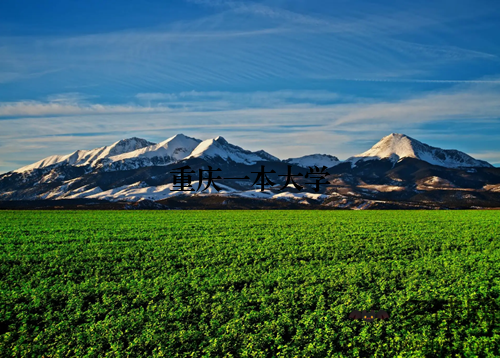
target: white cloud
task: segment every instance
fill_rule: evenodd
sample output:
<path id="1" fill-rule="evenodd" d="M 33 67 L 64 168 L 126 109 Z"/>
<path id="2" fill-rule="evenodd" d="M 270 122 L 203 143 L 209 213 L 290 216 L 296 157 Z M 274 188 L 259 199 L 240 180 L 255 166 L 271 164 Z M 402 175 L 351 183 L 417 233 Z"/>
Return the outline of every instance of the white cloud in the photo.
<path id="1" fill-rule="evenodd" d="M 338 100 L 340 96 L 336 93 L 324 90 L 280 90 L 282 91 L 265 92 L 267 91 L 243 92 L 206 91 L 191 91 L 176 93 L 140 93 L 136 95 L 137 99 L 148 101 L 167 101 L 167 103 L 177 103 L 181 101 L 197 102 L 204 101 L 224 101 L 227 103 L 233 103 L 240 107 L 251 104 L 259 106 L 273 105 L 294 102 L 305 102 L 309 103 L 324 102 L 330 102 Z"/>
<path id="2" fill-rule="evenodd" d="M 273 7 L 250 1 L 245 2 L 241 1 L 215 0 L 190 0 L 188 2 L 215 7 L 228 8 L 237 13 L 249 13 L 255 15 L 267 17 L 272 19 L 276 19 L 304 25 L 323 26 L 322 27 L 333 25 L 330 21 L 313 16 L 309 16 L 286 10 L 281 8 Z"/>
<path id="3" fill-rule="evenodd" d="M 155 102 L 141 105 L 136 103 L 119 105 L 89 103 L 79 93 L 73 93 L 51 96 L 49 102 L 28 101 L 0 103 L 0 117 L 55 116 L 74 116 L 128 114 L 143 116 L 147 114 L 159 113 L 164 118 L 207 120 L 226 125 L 244 125 L 248 123 L 303 124 L 320 125 L 330 129 L 341 128 L 349 131 L 352 124 L 369 125 L 375 121 L 379 125 L 405 122 L 415 124 L 443 120 L 484 120 L 500 117 L 500 85 L 489 83 L 477 83 L 469 85 L 460 85 L 448 90 L 437 91 L 403 100 L 377 102 L 373 100 L 340 97 L 337 93 L 326 91 L 298 91 L 288 90 L 269 92 L 205 92 L 195 91 L 175 93 L 140 93 L 135 97 L 140 101 Z M 28 119 L 12 119 L 13 123 Z"/>
<path id="4" fill-rule="evenodd" d="M 472 60 L 483 61 L 498 61 L 497 52 L 459 47 L 463 44 L 459 35 L 452 32 L 449 23 L 463 18 L 473 11 L 424 10 L 410 3 L 389 7 L 362 2 L 363 6 L 356 10 L 345 7 L 335 13 L 305 15 L 282 8 L 246 1 L 198 1 L 198 3 L 213 4 L 225 11 L 203 18 L 169 24 L 159 28 L 70 36 L 0 37 L 0 82 L 14 82 L 38 74 L 46 74 L 48 79 L 55 78 L 71 86 L 94 84 L 105 84 L 117 92 L 133 88 L 138 92 L 149 92 L 153 88 L 180 88 L 199 88 L 230 84 L 241 86 L 279 79 L 296 80 L 326 77 L 335 78 L 397 78 L 408 73 L 420 73 L 428 76 L 446 64 Z M 436 40 L 432 44 L 403 41 L 401 34 L 418 31 Z M 51 74 L 53 68 L 64 69 Z M 445 39 L 441 38 L 443 31 L 447 34 Z"/>
<path id="5" fill-rule="evenodd" d="M 14 69 L 10 72 L 0 72 L 0 83 L 6 83 L 21 80 L 27 80 L 32 79 L 59 72 L 63 70 L 63 68 L 58 69 L 50 69 L 38 72 L 24 72 Z M 0 62 L 1 64 L 1 59 Z"/>
<path id="6" fill-rule="evenodd" d="M 293 157 L 319 152 L 336 155 L 342 159 L 368 149 L 374 140 L 392 132 L 402 132 L 409 135 L 413 134 L 432 136 L 432 131 L 423 131 L 419 128 L 424 124 L 443 121 L 474 123 L 476 128 L 487 128 L 488 132 L 499 130 L 500 106 L 500 85 L 480 84 L 458 85 L 453 89 L 431 93 L 400 101 L 376 103 L 367 100 L 348 103 L 314 103 L 319 99 L 337 99 L 336 93 L 317 91 L 289 91 L 242 93 L 212 92 L 189 92 L 138 96 L 144 98 L 169 99 L 174 102 L 165 102 L 165 107 L 151 107 L 135 105 L 121 106 L 79 103 L 72 98 L 70 104 L 58 101 L 49 103 L 35 102 L 24 102 L 0 106 L 0 114 L 6 115 L 21 114 L 26 117 L 1 120 L 0 143 L 0 157 L 9 158 L 17 151 L 17 158 L 38 160 L 48 155 L 69 153 L 77 149 L 87 149 L 107 144 L 129 136 L 141 136 L 153 141 L 160 141 L 176 133 L 182 133 L 204 139 L 221 135 L 237 144 L 252 150 L 264 149 L 282 158 Z M 183 98 L 187 106 L 177 108 L 166 106 Z M 25 144 L 45 146 L 39 150 L 27 150 Z M 439 137 L 435 137 L 434 144 L 439 145 Z M 294 102 L 297 98 L 304 99 L 298 104 Z M 65 96 L 57 96 L 52 99 L 61 99 Z"/>
<path id="7" fill-rule="evenodd" d="M 500 164 L 500 151 L 485 151 L 481 152 L 469 153 L 472 157 L 487 161 L 493 164 Z"/>
<path id="8" fill-rule="evenodd" d="M 341 80 L 361 82 L 380 82 L 403 83 L 425 83 L 448 84 L 472 84 L 476 83 L 479 84 L 490 84 L 488 83 L 496 84 L 500 84 L 500 80 L 448 80 L 442 79 L 444 80 L 432 79 L 403 79 L 405 78 L 397 79 L 393 79 L 387 78 L 383 79 L 369 78 L 341 78 Z"/>
<path id="9" fill-rule="evenodd" d="M 364 105 L 352 109 L 338 117 L 332 125 L 336 127 L 356 123 L 361 123 L 369 121 L 379 121 L 389 123 L 404 121 L 410 123 L 420 123 L 441 120 L 477 120 L 500 117 L 500 86 L 495 84 L 473 84 L 439 92 L 435 92 L 396 102 L 384 102 Z"/>
<path id="10" fill-rule="evenodd" d="M 165 112 L 169 112 L 169 108 L 159 107 L 144 107 L 133 105 L 113 105 L 91 104 L 86 104 L 68 103 L 62 100 L 58 100 L 50 102 L 29 101 L 13 102 L 8 102 L 0 103 L 0 117 L 50 116 L 73 115 L 88 115 L 109 114 L 132 113 Z"/>
<path id="11" fill-rule="evenodd" d="M 285 106 L 289 108 L 303 107 L 303 104 L 322 103 L 335 101 L 339 99 L 338 94 L 327 91 L 307 91 L 243 92 L 239 93 L 211 91 L 211 92 L 190 91 L 177 93 L 140 93 L 135 96 L 141 102 L 148 102 L 144 105 L 136 104 L 122 104 L 116 105 L 91 103 L 87 101 L 98 96 L 87 96 L 79 93 L 66 93 L 49 96 L 47 102 L 37 101 L 0 102 L 0 117 L 53 116 L 64 116 L 133 113 L 150 113 L 181 112 L 236 110 L 247 107 L 272 108 L 279 106 Z"/>

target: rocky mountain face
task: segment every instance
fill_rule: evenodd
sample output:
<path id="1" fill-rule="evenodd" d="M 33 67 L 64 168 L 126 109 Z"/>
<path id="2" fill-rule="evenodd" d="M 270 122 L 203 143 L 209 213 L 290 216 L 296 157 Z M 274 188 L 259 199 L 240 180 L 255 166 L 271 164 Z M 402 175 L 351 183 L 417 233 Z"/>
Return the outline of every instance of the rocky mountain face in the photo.
<path id="1" fill-rule="evenodd" d="M 52 156 L 14 171 L 0 175 L 0 207 L 13 207 L 15 201 L 24 203 L 24 207 L 31 207 L 52 201 L 54 206 L 86 207 L 85 202 L 91 203 L 93 207 L 144 208 L 318 208 L 368 209 L 373 208 L 487 208 L 500 207 L 500 169 L 459 151 L 435 148 L 402 134 L 392 134 L 384 138 L 367 151 L 343 161 L 332 155 L 316 154 L 282 160 L 262 150 L 253 152 L 230 143 L 221 136 L 204 141 L 179 134 L 156 144 L 136 137 L 119 141 L 111 145 L 91 150 L 81 150 L 64 156 Z M 207 188 L 210 176 L 213 180 Z"/>

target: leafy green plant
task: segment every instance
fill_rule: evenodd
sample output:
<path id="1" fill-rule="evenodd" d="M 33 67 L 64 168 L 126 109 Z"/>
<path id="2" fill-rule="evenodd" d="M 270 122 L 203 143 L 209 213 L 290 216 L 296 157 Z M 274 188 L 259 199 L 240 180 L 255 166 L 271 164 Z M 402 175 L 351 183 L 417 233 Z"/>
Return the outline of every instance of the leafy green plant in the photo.
<path id="1" fill-rule="evenodd" d="M 500 351 L 500 213 L 496 211 L 376 211 L 361 212 L 328 211 L 4 211 L 0 213 L 0 357 L 321 357 L 500 356 Z M 369 322 L 348 320 L 349 312 L 356 310 L 383 309 L 389 312 L 390 320 Z"/>

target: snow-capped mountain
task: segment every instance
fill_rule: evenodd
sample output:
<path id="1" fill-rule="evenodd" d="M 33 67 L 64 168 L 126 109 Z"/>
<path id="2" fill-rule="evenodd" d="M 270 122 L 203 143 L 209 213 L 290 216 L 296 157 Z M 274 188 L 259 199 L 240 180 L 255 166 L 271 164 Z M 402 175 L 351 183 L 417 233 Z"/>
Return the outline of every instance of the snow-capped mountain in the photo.
<path id="1" fill-rule="evenodd" d="M 235 145 L 228 143 L 223 137 L 219 136 L 218 137 L 201 142 L 186 159 L 194 158 L 211 159 L 221 159 L 227 161 L 231 161 L 242 164 L 251 165 L 256 163 L 259 161 L 279 161 L 281 160 L 262 150 L 256 152 L 252 152 Z"/>
<path id="2" fill-rule="evenodd" d="M 202 141 L 182 134 L 178 134 L 161 142 L 129 152 L 114 156 L 109 157 L 99 164 L 107 171 L 114 170 L 128 170 L 150 166 L 162 166 L 170 164 L 185 158 L 190 155 L 193 151 Z"/>
<path id="3" fill-rule="evenodd" d="M 138 138 L 124 139 L 111 145 L 91 150 L 80 150 L 67 155 L 53 156 L 11 172 L 0 175 L 0 204 L 20 200 L 36 201 L 65 200 L 115 203 L 148 201 L 175 206 L 216 205 L 241 200 L 252 200 L 252 207 L 262 208 L 271 205 L 286 208 L 314 205 L 351 209 L 410 207 L 428 208 L 434 199 L 437 204 L 431 208 L 451 206 L 461 208 L 480 206 L 500 207 L 500 168 L 493 168 L 489 163 L 475 159 L 460 151 L 435 148 L 402 134 L 392 134 L 385 137 L 368 151 L 340 162 L 337 157 L 325 154 L 315 154 L 281 160 L 262 150 L 253 152 L 229 143 L 221 136 L 203 141 L 178 134 L 157 144 Z M 290 164 L 305 168 L 315 166 L 319 168 L 325 166 L 329 169 L 319 188 L 315 186 L 314 178 L 300 175 L 298 168 L 292 168 L 294 183 L 287 180 L 287 171 Z M 178 176 L 180 166 L 191 167 L 189 191 L 180 191 L 174 179 Z M 206 182 L 201 174 L 210 165 L 223 176 L 215 180 L 221 191 L 212 186 L 205 187 Z M 255 181 L 263 164 L 271 184 L 261 191 Z M 281 204 L 269 204 L 280 200 Z"/>
<path id="4" fill-rule="evenodd" d="M 56 155 L 45 158 L 35 163 L 25 166 L 14 171 L 14 172 L 21 173 L 30 171 L 36 169 L 57 165 L 65 165 L 80 166 L 91 165 L 102 159 L 134 151 L 140 148 L 144 148 L 153 145 L 153 143 L 141 138 L 134 137 L 118 141 L 109 146 L 100 147 L 90 150 L 79 150 L 67 155 Z"/>
<path id="5" fill-rule="evenodd" d="M 468 155 L 457 150 L 446 150 L 430 146 L 403 134 L 393 133 L 384 137 L 369 150 L 353 157 L 348 158 L 345 162 L 351 162 L 353 166 L 359 161 L 385 159 L 389 159 L 395 163 L 404 158 L 415 158 L 431 164 L 449 168 L 476 167 L 492 167 L 492 165 L 484 161 L 475 159 Z"/>
<path id="6" fill-rule="evenodd" d="M 283 161 L 286 163 L 297 165 L 306 168 L 316 166 L 319 168 L 325 167 L 329 168 L 341 163 L 337 157 L 331 155 L 323 154 L 311 154 L 313 155 L 308 155 L 296 158 L 290 158 Z"/>

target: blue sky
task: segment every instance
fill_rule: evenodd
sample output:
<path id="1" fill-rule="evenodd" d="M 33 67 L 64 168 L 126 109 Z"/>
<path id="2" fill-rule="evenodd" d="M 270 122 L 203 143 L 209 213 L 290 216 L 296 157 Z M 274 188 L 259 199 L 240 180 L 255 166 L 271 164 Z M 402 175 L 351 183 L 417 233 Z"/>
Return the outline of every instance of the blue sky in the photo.
<path id="1" fill-rule="evenodd" d="M 203 139 L 222 135 L 230 142 L 251 150 L 263 149 L 281 158 L 317 153 L 333 154 L 343 159 L 366 150 L 382 137 L 392 132 L 404 133 L 431 145 L 461 150 L 500 166 L 500 1 L 349 1 L 285 0 L 247 1 L 218 0 L 156 1 L 5 1 L 0 3 L 0 172 L 9 171 L 51 155 L 99 147 L 133 135 L 157 142 L 179 133 Z"/>

